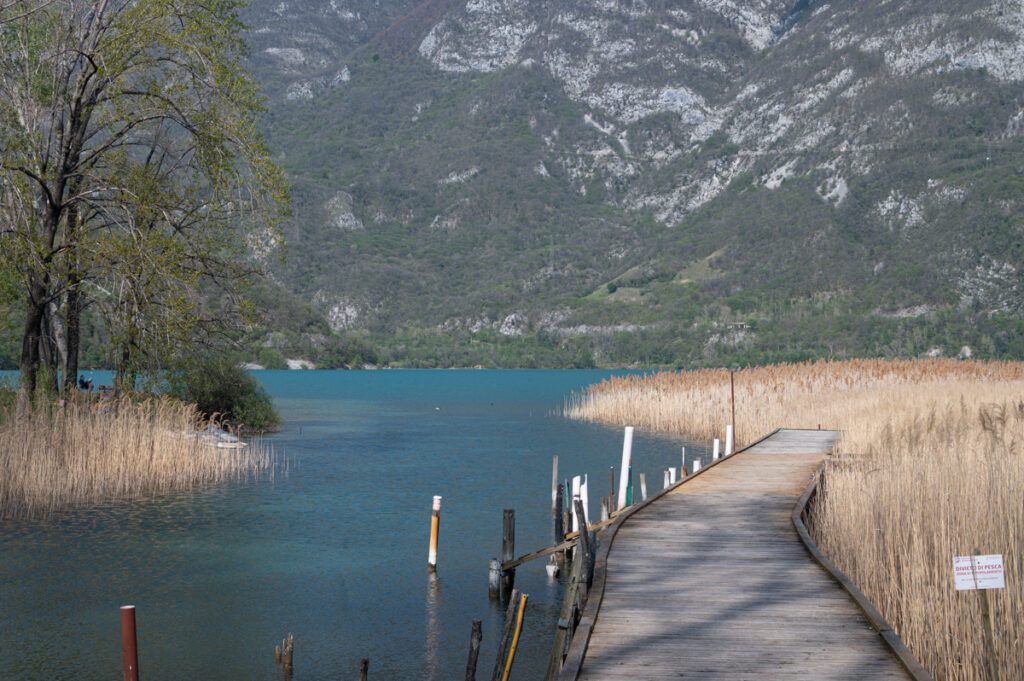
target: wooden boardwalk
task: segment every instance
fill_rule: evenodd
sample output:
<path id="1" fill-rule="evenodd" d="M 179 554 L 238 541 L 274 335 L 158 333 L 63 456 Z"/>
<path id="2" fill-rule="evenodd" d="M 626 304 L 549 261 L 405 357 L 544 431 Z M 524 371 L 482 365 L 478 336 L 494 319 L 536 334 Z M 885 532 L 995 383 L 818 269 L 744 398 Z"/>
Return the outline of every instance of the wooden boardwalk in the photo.
<path id="1" fill-rule="evenodd" d="M 630 516 L 619 528 L 608 556 L 604 594 L 577 678 L 588 681 L 627 679 L 631 681 L 678 679 L 693 680 L 907 680 L 909 675 L 845 591 L 809 555 L 792 526 L 791 512 L 838 435 L 834 432 L 783 430 L 703 473 Z"/>

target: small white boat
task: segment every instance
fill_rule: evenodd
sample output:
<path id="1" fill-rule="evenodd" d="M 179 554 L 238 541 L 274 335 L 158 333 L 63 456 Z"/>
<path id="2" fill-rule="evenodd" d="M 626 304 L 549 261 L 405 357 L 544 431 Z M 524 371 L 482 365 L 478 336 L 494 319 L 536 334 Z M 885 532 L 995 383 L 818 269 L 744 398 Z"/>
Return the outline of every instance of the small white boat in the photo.
<path id="1" fill-rule="evenodd" d="M 196 436 L 202 443 L 220 448 L 231 449 L 240 449 L 246 447 L 247 443 L 243 442 L 236 436 L 220 428 L 211 425 L 206 429 L 197 433 Z"/>

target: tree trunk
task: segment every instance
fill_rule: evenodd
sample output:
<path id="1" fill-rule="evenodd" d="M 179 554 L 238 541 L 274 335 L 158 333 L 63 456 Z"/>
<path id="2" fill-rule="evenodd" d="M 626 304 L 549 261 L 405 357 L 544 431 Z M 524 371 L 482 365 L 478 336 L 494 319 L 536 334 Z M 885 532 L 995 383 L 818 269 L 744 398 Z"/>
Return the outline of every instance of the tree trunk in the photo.
<path id="1" fill-rule="evenodd" d="M 36 384 L 40 362 L 39 348 L 42 331 L 42 322 L 45 312 L 45 287 L 39 280 L 33 280 L 30 286 L 30 294 L 27 303 L 26 320 L 24 329 L 20 365 L 19 391 L 22 399 L 31 399 L 36 389 Z"/>
<path id="2" fill-rule="evenodd" d="M 68 290 L 66 304 L 66 353 L 64 367 L 64 374 L 63 389 L 66 395 L 76 390 L 79 365 L 80 327 L 81 303 L 78 288 L 78 281 L 72 281 Z"/>

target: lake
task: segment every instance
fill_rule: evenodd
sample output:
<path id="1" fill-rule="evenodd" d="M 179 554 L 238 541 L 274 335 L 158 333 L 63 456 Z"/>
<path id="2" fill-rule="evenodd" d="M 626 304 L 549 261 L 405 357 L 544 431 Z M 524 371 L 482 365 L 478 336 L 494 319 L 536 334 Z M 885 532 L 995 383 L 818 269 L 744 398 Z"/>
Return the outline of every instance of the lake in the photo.
<path id="1" fill-rule="evenodd" d="M 119 605 L 136 604 L 141 680 L 280 680 L 273 647 L 290 631 L 295 637 L 294 681 L 357 678 L 360 658 L 370 658 L 370 679 L 463 679 L 473 618 L 484 621 L 478 679 L 489 679 L 502 626 L 503 605 L 487 598 L 488 560 L 501 554 L 502 509 L 515 508 L 517 556 L 551 544 L 551 456 L 558 454 L 561 478 L 589 474 L 591 513 L 598 516 L 598 498 L 609 493 L 609 466 L 619 467 L 622 430 L 569 421 L 558 415 L 565 396 L 619 372 L 526 370 L 387 370 L 379 371 L 256 371 L 284 419 L 282 431 L 267 438 L 287 470 L 275 477 L 62 513 L 45 521 L 0 523 L 0 678 L 9 681 L 117 679 L 121 676 Z M 530 595 L 512 679 L 538 679 L 544 675 L 565 579 L 548 579 L 541 559 L 518 569 L 515 585 Z M 663 469 L 680 464 L 680 447 L 708 462 L 708 445 L 636 432 L 633 448 L 635 495 L 639 499 L 639 471 L 647 474 L 649 493 L 661 489 Z M 427 556 L 432 496 L 443 496 L 437 575 L 428 575 Z M 85 371 L 99 382 L 109 382 L 109 374 Z"/>

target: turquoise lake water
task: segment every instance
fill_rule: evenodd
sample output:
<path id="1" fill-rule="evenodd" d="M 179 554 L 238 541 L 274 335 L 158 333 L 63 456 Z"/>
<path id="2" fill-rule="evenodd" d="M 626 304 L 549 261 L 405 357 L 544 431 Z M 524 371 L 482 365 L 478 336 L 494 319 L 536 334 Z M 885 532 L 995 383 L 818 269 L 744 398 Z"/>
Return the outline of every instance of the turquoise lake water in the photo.
<path id="1" fill-rule="evenodd" d="M 478 679 L 490 678 L 503 616 L 502 604 L 487 599 L 488 560 L 500 555 L 503 508 L 515 508 L 517 555 L 551 544 L 551 456 L 559 454 L 561 478 L 589 473 L 592 514 L 609 488 L 608 469 L 621 459 L 622 430 L 564 420 L 558 413 L 567 395 L 614 373 L 604 371 L 398 370 L 390 371 L 256 371 L 285 421 L 282 431 L 266 439 L 289 468 L 284 476 L 63 513 L 42 522 L 0 522 L 0 679 L 7 681 L 121 679 L 119 605 L 136 604 L 142 681 L 213 680 L 268 681 L 282 678 L 273 658 L 274 645 L 290 631 L 295 637 L 294 681 L 323 681 L 357 677 L 360 658 L 370 658 L 369 678 L 437 680 L 463 679 L 472 619 L 484 621 Z M 541 560 L 518 569 L 515 585 L 529 595 L 526 618 L 512 679 L 538 679 L 544 675 L 565 579 L 549 580 Z M 680 447 L 708 462 L 707 444 L 653 436 L 637 430 L 632 447 L 637 498 L 639 472 L 646 472 L 650 491 L 661 489 L 663 469 L 680 464 Z M 437 577 L 430 577 L 426 566 L 432 495 L 443 495 Z M 86 371 L 105 384 L 110 374 Z"/>

